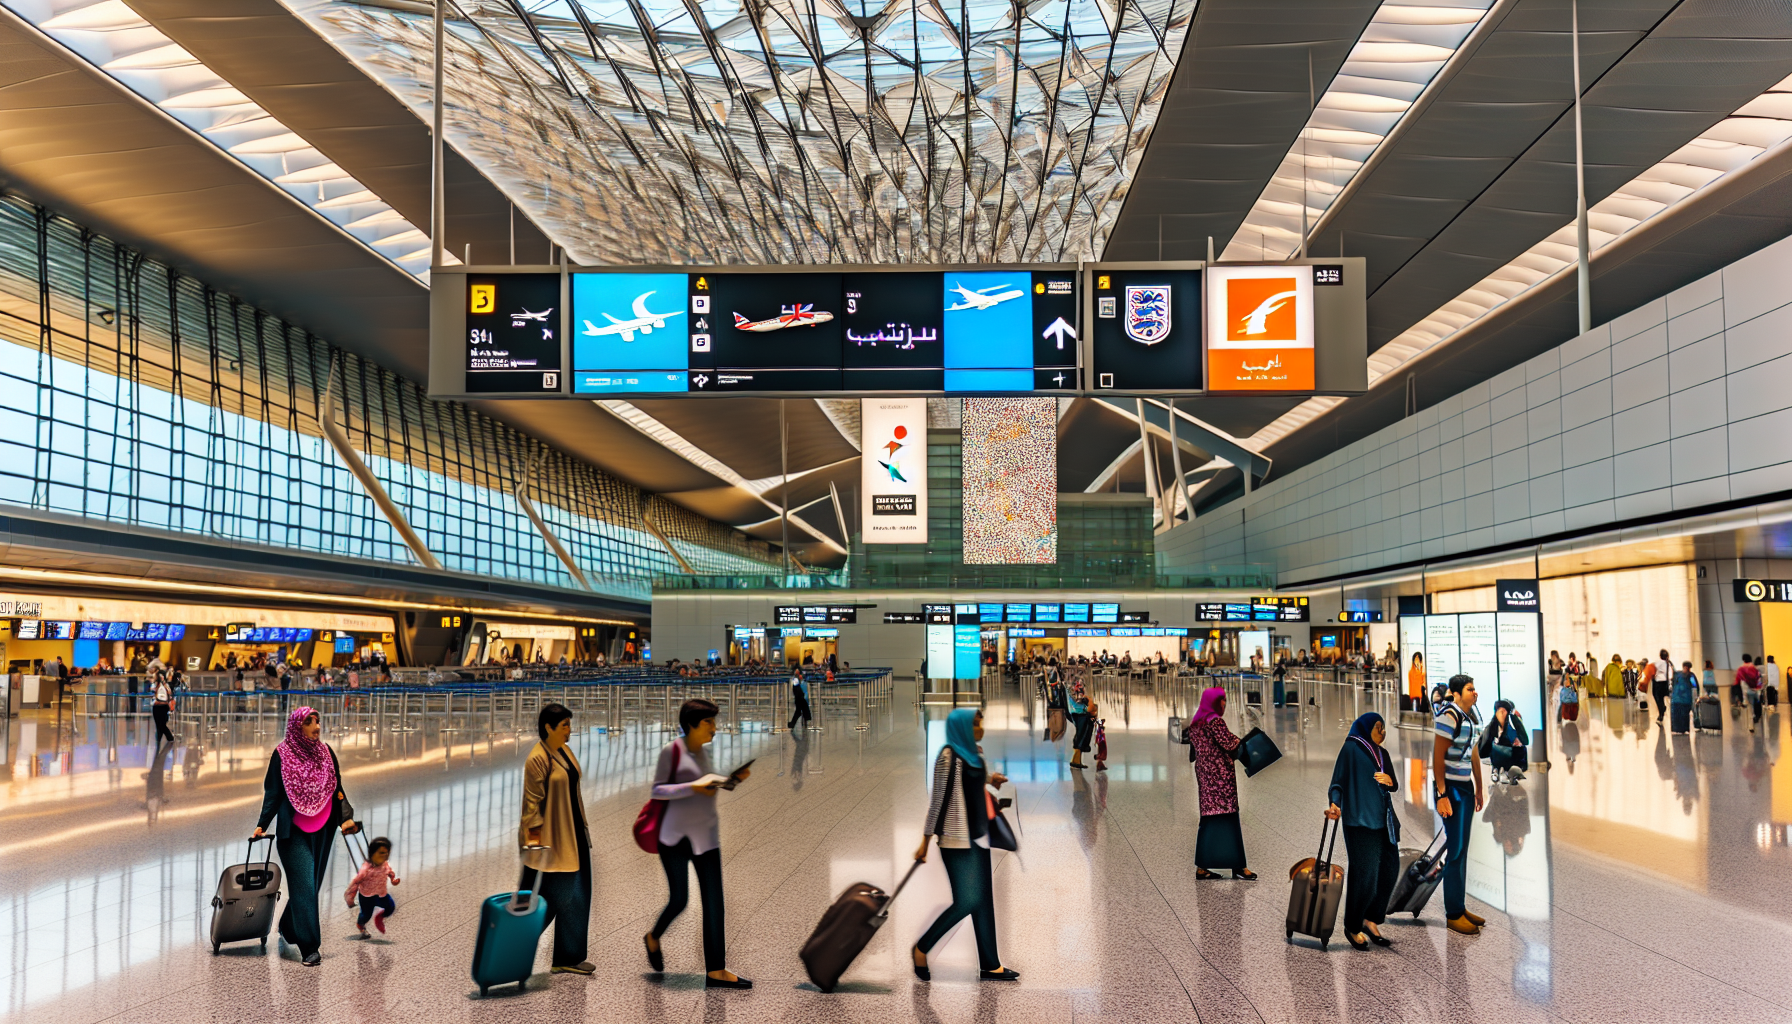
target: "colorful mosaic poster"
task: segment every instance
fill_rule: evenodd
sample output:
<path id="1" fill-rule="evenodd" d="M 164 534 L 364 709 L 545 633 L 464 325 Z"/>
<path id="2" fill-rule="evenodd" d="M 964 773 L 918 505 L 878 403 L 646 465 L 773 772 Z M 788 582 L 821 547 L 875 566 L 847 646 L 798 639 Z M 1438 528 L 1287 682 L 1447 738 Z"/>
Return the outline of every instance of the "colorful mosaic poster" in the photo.
<path id="1" fill-rule="evenodd" d="M 1052 398 L 964 398 L 962 415 L 963 557 L 964 564 L 1050 564 L 1056 562 L 1057 523 L 1057 400 Z"/>

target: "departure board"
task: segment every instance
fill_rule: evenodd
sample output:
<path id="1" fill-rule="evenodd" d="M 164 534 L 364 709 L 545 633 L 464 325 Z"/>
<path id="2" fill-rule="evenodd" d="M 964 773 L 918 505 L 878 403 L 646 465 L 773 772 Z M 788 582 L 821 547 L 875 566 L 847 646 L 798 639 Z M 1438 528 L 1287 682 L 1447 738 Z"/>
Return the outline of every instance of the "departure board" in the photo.
<path id="1" fill-rule="evenodd" d="M 571 280 L 572 391 L 576 394 L 889 392 L 992 393 L 1073 392 L 1078 388 L 1078 276 L 1075 270 L 978 269 L 961 271 L 827 272 L 573 273 Z"/>

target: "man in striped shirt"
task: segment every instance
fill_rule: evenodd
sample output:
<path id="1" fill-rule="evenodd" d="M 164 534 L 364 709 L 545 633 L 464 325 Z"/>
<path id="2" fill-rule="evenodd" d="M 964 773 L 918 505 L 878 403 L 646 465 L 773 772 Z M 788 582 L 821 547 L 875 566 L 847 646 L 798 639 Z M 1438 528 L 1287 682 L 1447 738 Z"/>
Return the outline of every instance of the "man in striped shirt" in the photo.
<path id="1" fill-rule="evenodd" d="M 1446 835 L 1444 878 L 1445 910 L 1450 930 L 1465 934 L 1478 934 L 1486 920 L 1466 910 L 1466 880 L 1468 845 L 1474 815 L 1483 808 L 1484 794 L 1480 760 L 1474 753 L 1478 720 L 1473 709 L 1478 697 L 1473 678 L 1458 673 L 1448 681 L 1448 698 L 1437 705 L 1434 717 L 1433 786 L 1436 811 L 1444 820 Z"/>

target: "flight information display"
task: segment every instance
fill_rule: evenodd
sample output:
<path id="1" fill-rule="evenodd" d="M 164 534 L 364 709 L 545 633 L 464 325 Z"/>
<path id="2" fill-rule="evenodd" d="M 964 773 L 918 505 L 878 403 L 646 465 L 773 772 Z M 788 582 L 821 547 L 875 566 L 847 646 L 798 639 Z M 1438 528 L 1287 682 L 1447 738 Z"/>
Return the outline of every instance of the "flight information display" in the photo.
<path id="1" fill-rule="evenodd" d="M 1076 271 L 975 269 L 966 271 L 832 272 L 574 273 L 571 278 L 572 391 L 577 394 L 646 393 L 871 392 L 1018 393 L 1078 390 L 1078 277 Z"/>
<path id="2" fill-rule="evenodd" d="M 469 393 L 561 392 L 561 279 L 558 273 L 521 273 L 517 274 L 471 274 L 467 276 L 465 318 L 467 342 L 465 389 Z"/>

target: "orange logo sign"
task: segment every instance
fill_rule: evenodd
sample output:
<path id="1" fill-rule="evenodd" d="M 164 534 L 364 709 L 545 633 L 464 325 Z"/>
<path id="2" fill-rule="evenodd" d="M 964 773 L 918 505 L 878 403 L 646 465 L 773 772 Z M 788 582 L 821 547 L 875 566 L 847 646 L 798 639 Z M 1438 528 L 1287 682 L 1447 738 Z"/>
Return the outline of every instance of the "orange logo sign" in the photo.
<path id="1" fill-rule="evenodd" d="M 1298 341 L 1297 310 L 1297 282 L 1295 277 L 1230 278 L 1225 282 L 1227 315 L 1225 334 L 1227 341 L 1271 343 L 1294 342 Z"/>

